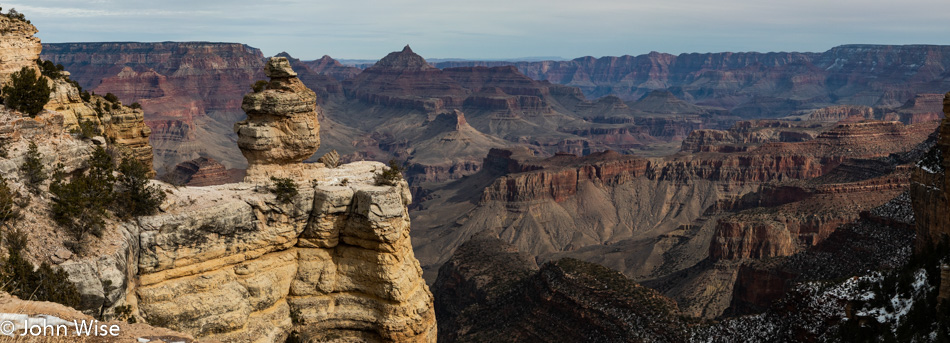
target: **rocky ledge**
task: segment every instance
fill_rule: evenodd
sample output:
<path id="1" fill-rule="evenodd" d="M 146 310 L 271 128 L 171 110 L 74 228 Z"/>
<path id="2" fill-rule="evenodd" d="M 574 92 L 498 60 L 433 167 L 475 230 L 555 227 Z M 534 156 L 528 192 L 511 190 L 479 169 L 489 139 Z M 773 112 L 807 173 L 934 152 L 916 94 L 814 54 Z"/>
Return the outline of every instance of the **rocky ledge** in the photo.
<path id="1" fill-rule="evenodd" d="M 357 162 L 332 169 L 323 168 L 311 184 L 300 186 L 300 193 L 287 203 L 280 203 L 264 186 L 247 183 L 172 190 L 162 214 L 144 218 L 123 228 L 139 237 L 135 278 L 137 286 L 128 296 L 127 303 L 136 305 L 138 314 L 149 323 L 178 330 L 195 336 L 233 342 L 280 341 L 293 334 L 304 341 L 321 341 L 333 338 L 378 342 L 435 342 L 436 329 L 431 295 L 421 276 L 422 272 L 410 245 L 407 206 L 411 199 L 405 182 L 392 186 L 374 186 L 374 171 L 384 167 L 376 162 Z"/>

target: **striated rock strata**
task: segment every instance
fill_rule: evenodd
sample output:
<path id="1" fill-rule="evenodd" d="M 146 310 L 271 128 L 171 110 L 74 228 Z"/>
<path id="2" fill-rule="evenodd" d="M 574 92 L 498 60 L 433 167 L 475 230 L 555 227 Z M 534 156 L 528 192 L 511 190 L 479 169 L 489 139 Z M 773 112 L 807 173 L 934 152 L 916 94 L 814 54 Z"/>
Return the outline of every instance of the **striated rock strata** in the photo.
<path id="1" fill-rule="evenodd" d="M 234 129 L 238 136 L 238 145 L 250 165 L 248 173 L 252 177 L 262 166 L 286 165 L 299 163 L 314 154 L 320 146 L 319 127 L 316 105 L 316 94 L 301 82 L 285 57 L 274 57 L 269 60 L 266 67 L 266 73 L 271 79 L 264 90 L 247 94 L 244 98 L 242 108 L 247 114 L 248 118 L 235 124 Z"/>
<path id="2" fill-rule="evenodd" d="M 4 15 L 0 17 L 0 84 L 6 83 L 14 72 L 18 72 L 23 66 L 39 71 L 39 69 L 34 62 L 38 59 L 42 49 L 39 38 L 33 36 L 38 31 L 34 26 L 24 20 L 8 17 Z"/>
<path id="3" fill-rule="evenodd" d="M 240 342 L 283 340 L 291 331 L 303 340 L 353 339 L 372 342 L 434 342 L 436 333 L 432 299 L 411 248 L 407 207 L 410 199 L 405 183 L 392 187 L 373 186 L 373 171 L 382 164 L 363 162 L 345 165 L 335 169 L 322 168 L 315 188 L 301 187 L 301 193 L 288 204 L 276 202 L 271 194 L 257 192 L 252 184 L 243 184 L 181 189 L 173 192 L 165 214 L 142 218 L 138 227 L 140 240 L 137 283 L 134 295 L 140 313 L 149 323 L 161 325 L 201 337 Z M 338 179 L 348 178 L 346 186 L 339 185 Z"/>

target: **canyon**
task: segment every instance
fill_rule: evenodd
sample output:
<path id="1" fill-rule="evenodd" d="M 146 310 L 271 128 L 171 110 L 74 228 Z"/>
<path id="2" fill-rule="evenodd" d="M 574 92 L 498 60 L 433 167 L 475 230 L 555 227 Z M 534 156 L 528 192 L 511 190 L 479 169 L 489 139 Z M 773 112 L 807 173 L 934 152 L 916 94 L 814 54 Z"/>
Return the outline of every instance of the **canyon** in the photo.
<path id="1" fill-rule="evenodd" d="M 950 50 L 942 46 L 846 45 L 821 53 L 734 53 L 625 56 L 537 62 L 428 62 L 408 46 L 363 69 L 345 66 L 329 57 L 304 62 L 285 53 L 266 60 L 260 50 L 236 43 L 47 43 L 40 57 L 63 65 L 82 88 L 118 96 L 114 106 L 99 94 L 84 102 L 73 83 L 58 82 L 46 113 L 34 120 L 3 112 L 12 157 L 0 162 L 0 169 L 15 174 L 27 140 L 38 140 L 49 162 L 64 162 L 68 171 L 82 171 L 84 158 L 97 143 L 124 149 L 176 186 L 152 181 L 168 195 L 158 214 L 125 222 L 113 220 L 106 236 L 85 255 L 63 257 L 61 240 L 42 211 L 30 211 L 27 219 L 39 224 L 32 259 L 56 261 L 83 292 L 83 311 L 105 313 L 128 305 L 136 318 L 198 338 L 228 341 L 347 340 L 398 342 L 483 341 L 498 337 L 529 341 L 680 341 L 710 337 L 743 337 L 745 324 L 782 323 L 801 314 L 794 301 L 824 294 L 807 285 L 912 268 L 912 256 L 934 250 L 948 233 L 948 101 Z M 32 64 L 40 52 L 33 27 L 19 25 L 8 40 L 15 63 Z M 291 180 L 301 191 L 289 201 L 279 201 L 268 187 L 278 179 Z M 102 129 L 103 139 L 78 139 L 66 133 L 87 119 Z M 404 169 L 405 180 L 383 185 L 379 178 L 390 158 Z M 823 318 L 818 327 L 841 325 L 848 320 Z M 815 336 L 802 323 L 794 338 Z M 848 298 L 837 303 L 867 305 Z M 851 312 L 842 318 L 869 318 Z M 950 297 L 942 283 L 939 297 Z"/>

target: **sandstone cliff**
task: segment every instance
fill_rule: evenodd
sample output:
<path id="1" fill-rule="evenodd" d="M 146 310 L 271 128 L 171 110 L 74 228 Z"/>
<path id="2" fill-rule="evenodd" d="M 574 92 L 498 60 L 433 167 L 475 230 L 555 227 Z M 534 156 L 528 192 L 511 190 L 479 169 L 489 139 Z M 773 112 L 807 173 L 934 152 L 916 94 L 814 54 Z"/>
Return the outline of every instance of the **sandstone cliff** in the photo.
<path id="1" fill-rule="evenodd" d="M 300 194 L 287 204 L 276 202 L 271 194 L 258 192 L 258 186 L 246 183 L 196 188 L 181 188 L 171 194 L 164 214 L 140 219 L 139 225 L 125 227 L 140 236 L 135 290 L 128 296 L 135 299 L 140 314 L 149 322 L 203 337 L 232 341 L 279 341 L 292 332 L 305 340 L 344 339 L 389 342 L 434 342 L 436 330 L 430 294 L 421 277 L 421 270 L 413 255 L 409 241 L 408 190 L 404 183 L 395 187 L 373 187 L 374 171 L 380 164 L 366 162 L 319 170 L 314 189 L 301 184 Z M 339 186 L 344 177 L 348 180 L 345 186 Z"/>
<path id="2" fill-rule="evenodd" d="M 4 15 L 0 17 L 0 51 L 2 51 L 2 63 L 0 63 L 0 84 L 6 83 L 14 72 L 18 72 L 21 68 L 25 66 L 38 71 L 39 69 L 34 62 L 38 59 L 42 49 L 39 38 L 33 36 L 38 31 L 34 26 L 24 20 L 10 17 Z"/>

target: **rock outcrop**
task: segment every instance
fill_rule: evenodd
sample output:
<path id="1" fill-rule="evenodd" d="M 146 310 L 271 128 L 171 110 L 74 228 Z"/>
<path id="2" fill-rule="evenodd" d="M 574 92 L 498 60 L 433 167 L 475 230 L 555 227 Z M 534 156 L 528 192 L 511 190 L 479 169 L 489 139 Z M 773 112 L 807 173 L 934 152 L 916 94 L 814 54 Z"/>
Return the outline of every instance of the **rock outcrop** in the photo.
<path id="1" fill-rule="evenodd" d="M 320 146 L 319 125 L 316 104 L 316 94 L 305 86 L 296 76 L 287 59 L 282 57 L 270 58 L 266 66 L 266 73 L 271 79 L 264 89 L 247 94 L 244 98 L 242 108 L 247 114 L 247 119 L 235 124 L 233 129 L 238 136 L 238 145 L 249 164 L 248 175 L 253 176 L 259 170 L 277 166 L 298 164 L 315 153 Z"/>
<path id="2" fill-rule="evenodd" d="M 123 342 L 153 342 L 170 343 L 174 342 L 191 343 L 202 343 L 189 335 L 163 328 L 153 327 L 147 324 L 138 323 L 134 324 L 119 320 L 105 321 L 98 321 L 93 317 L 57 303 L 36 301 L 25 301 L 6 293 L 0 293 L 0 316 L 14 324 L 15 334 L 22 333 L 24 328 L 24 322 L 33 325 L 53 325 L 54 329 L 63 324 L 67 328 L 66 332 L 54 331 L 59 338 L 50 337 L 54 334 L 44 334 L 42 338 L 37 337 L 33 339 L 20 337 L 23 341 L 68 342 L 79 340 L 84 341 L 99 339 L 104 341 Z M 112 330 L 118 335 L 105 337 L 83 338 L 76 334 L 76 322 L 89 324 L 104 325 L 107 329 L 116 326 L 118 330 Z"/>
<path id="3" fill-rule="evenodd" d="M 375 342 L 434 342 L 436 333 L 431 294 L 423 281 L 409 242 L 408 189 L 405 183 L 392 187 L 374 186 L 374 171 L 382 166 L 378 163 L 364 162 L 319 169 L 314 188 L 300 185 L 300 194 L 289 203 L 276 202 L 273 195 L 256 191 L 256 186 L 245 183 L 197 188 L 182 188 L 172 192 L 165 214 L 143 218 L 139 222 L 141 246 L 138 259 L 138 283 L 134 293 L 139 312 L 147 321 L 201 337 L 233 341 L 279 341 L 293 331 L 302 340 L 353 339 Z M 345 177 L 348 181 L 344 187 L 339 184 Z"/>
<path id="4" fill-rule="evenodd" d="M 39 56 L 42 49 L 39 38 L 33 36 L 38 32 L 36 28 L 25 20 L 17 18 L 13 18 L 6 15 L 0 15 L 0 58 L 0 84 L 5 84 L 14 72 L 18 72 L 21 68 L 25 66 L 38 72 L 40 70 L 35 63 Z"/>
<path id="5" fill-rule="evenodd" d="M 680 151 L 697 153 L 698 152 L 721 152 L 725 153 L 749 151 L 764 143 L 777 142 L 802 142 L 816 138 L 825 127 L 816 123 L 805 123 L 777 120 L 755 120 L 753 121 L 739 121 L 728 130 L 716 130 L 706 129 L 694 130 L 683 140 Z"/>

